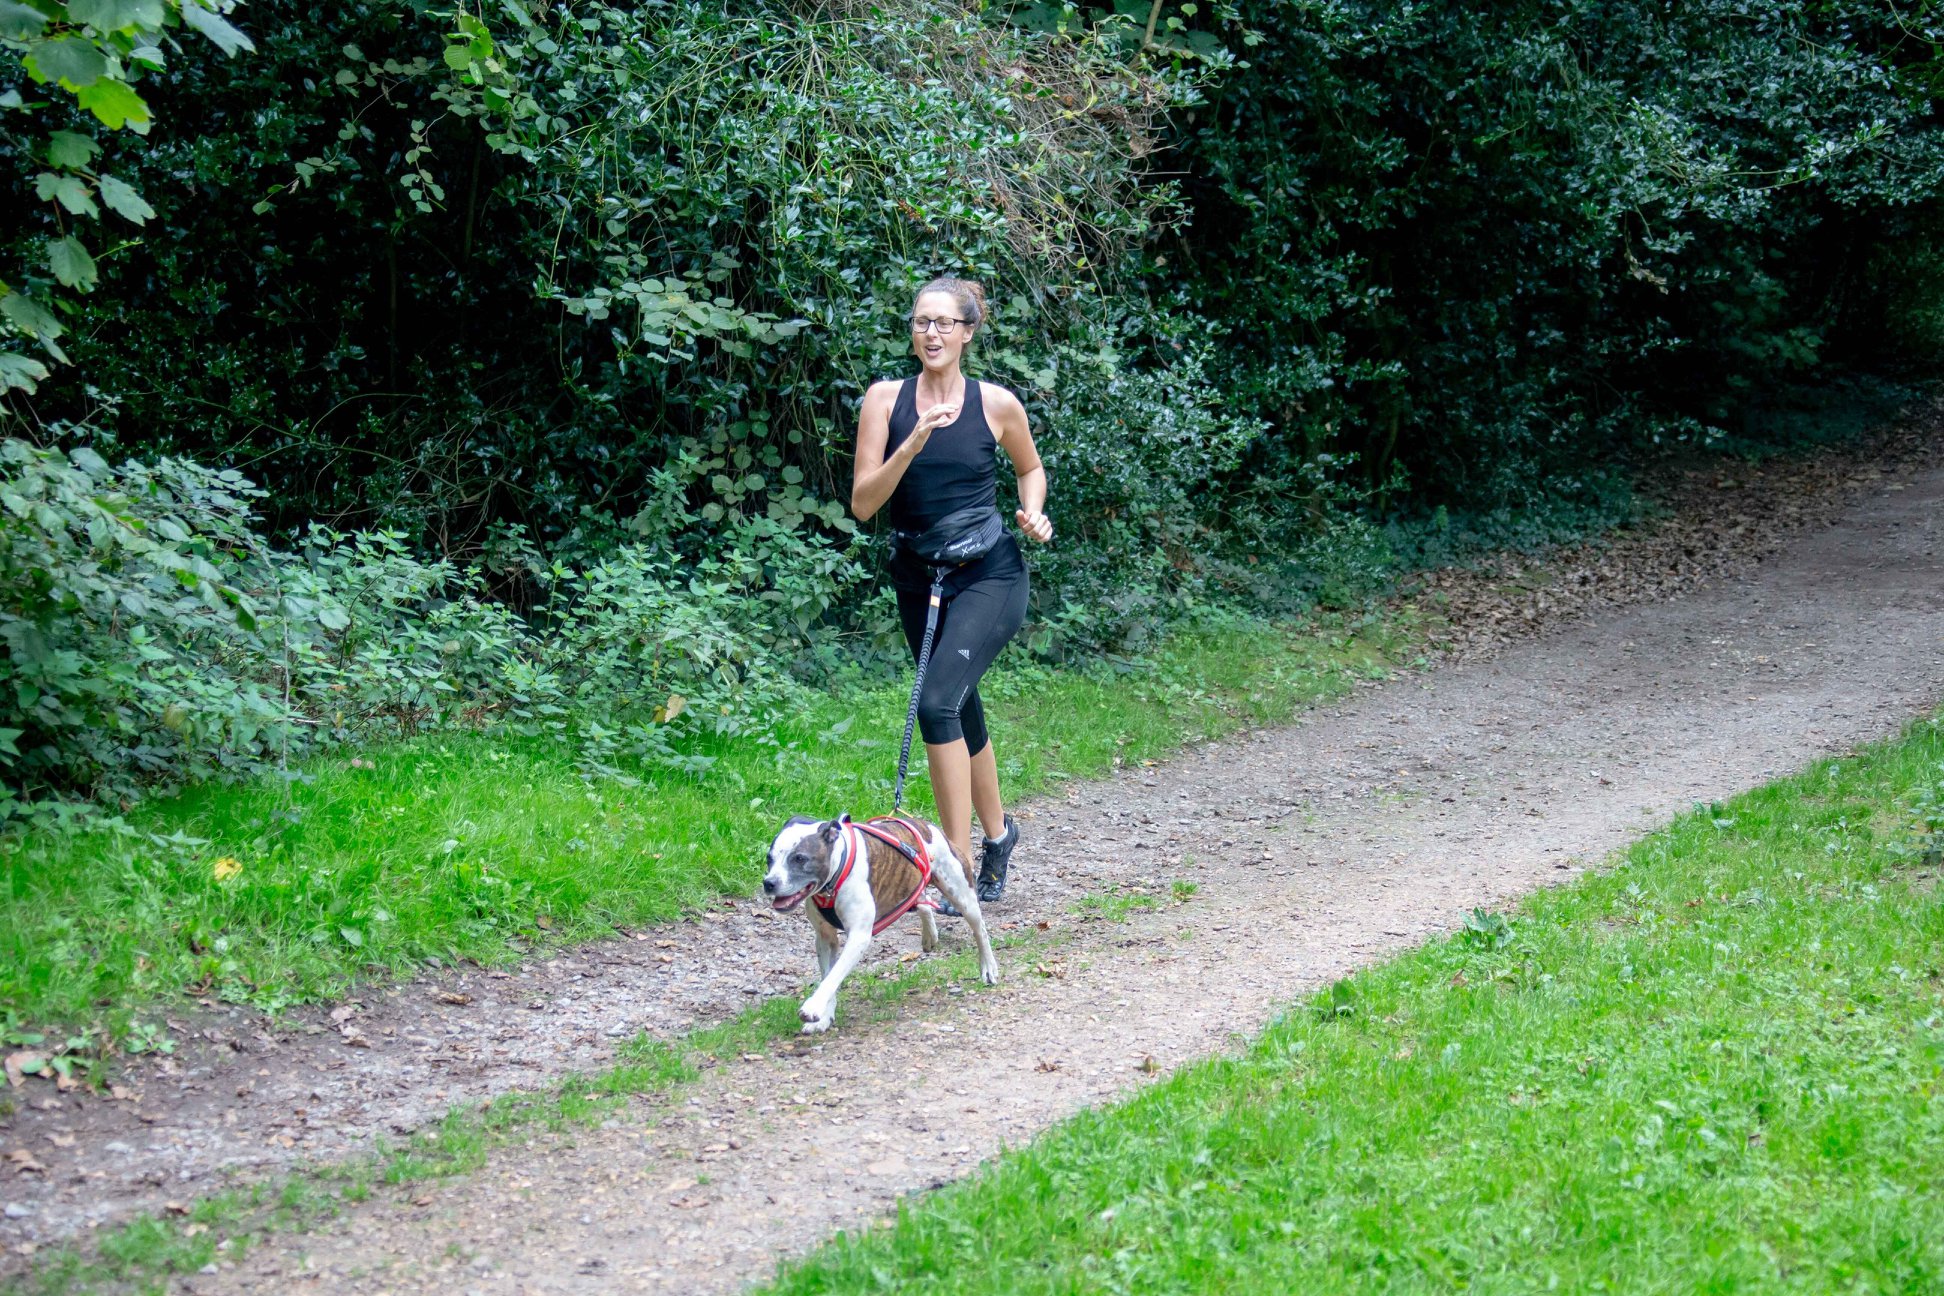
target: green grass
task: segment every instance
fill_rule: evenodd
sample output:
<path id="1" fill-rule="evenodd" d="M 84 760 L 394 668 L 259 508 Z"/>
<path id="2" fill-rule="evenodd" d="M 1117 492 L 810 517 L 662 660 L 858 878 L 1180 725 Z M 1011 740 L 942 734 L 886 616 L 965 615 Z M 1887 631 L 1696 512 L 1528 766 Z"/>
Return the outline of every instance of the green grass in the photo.
<path id="1" fill-rule="evenodd" d="M 1633 848 L 1609 871 L 1536 896 L 1513 915 L 1476 914 L 1461 932 L 1337 984 L 1287 1013 L 1241 1056 L 1193 1065 L 1127 1104 L 1077 1117 L 968 1182 L 905 1205 L 893 1228 L 840 1238 L 785 1271 L 773 1292 L 1042 1293 L 1944 1291 L 1944 816 L 1944 729 L 1929 721 L 1899 740 L 1692 814 Z"/>
<path id="2" fill-rule="evenodd" d="M 339 995 L 359 976 L 402 976 L 459 960 L 501 965 L 539 946 L 597 938 L 619 927 L 668 921 L 726 894 L 752 894 L 764 844 L 786 814 L 886 810 L 906 692 L 897 684 L 827 698 L 761 739 L 713 742 L 708 775 L 588 781 L 560 749 L 498 733 L 457 733 L 313 760 L 296 780 L 207 786 L 137 806 L 118 830 L 0 837 L 0 1009 L 13 1036 L 52 1027 L 89 1032 L 97 1047 L 155 1044 L 156 1007 L 185 992 L 269 1008 Z M 1408 651 L 1412 627 L 1395 616 L 1272 630 L 1231 627 L 1178 636 L 1146 659 L 1062 672 L 1009 660 L 985 685 L 1009 797 L 1026 796 L 1246 724 L 1285 719 L 1304 704 L 1340 692 Z M 929 810 L 921 753 L 914 809 Z"/>

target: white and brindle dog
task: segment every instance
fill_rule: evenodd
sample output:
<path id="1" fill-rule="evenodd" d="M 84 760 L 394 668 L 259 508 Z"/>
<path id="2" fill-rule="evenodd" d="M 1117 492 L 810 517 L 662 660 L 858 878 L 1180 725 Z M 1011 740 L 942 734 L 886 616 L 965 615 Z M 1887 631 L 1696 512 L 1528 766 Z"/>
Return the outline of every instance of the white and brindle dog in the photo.
<path id="1" fill-rule="evenodd" d="M 922 926 L 922 948 L 928 953 L 937 946 L 937 922 L 922 893 L 928 884 L 936 886 L 967 921 L 978 947 L 981 979 L 988 985 L 998 982 L 999 969 L 978 902 L 972 871 L 937 826 L 909 817 L 875 821 L 868 827 L 852 823 L 847 816 L 823 822 L 801 816 L 790 819 L 771 843 L 763 888 L 778 913 L 804 908 L 813 926 L 821 981 L 799 1010 L 805 1034 L 827 1030 L 834 1021 L 834 1000 L 839 987 L 869 951 L 876 933 L 911 907 L 918 907 Z M 878 829 L 931 861 L 929 880 L 907 855 L 869 830 Z"/>

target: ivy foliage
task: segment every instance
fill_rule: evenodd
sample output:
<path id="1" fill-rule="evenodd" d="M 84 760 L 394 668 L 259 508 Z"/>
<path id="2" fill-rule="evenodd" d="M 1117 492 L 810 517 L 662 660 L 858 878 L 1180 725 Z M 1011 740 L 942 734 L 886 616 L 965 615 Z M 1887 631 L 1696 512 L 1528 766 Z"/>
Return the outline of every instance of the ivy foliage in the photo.
<path id="1" fill-rule="evenodd" d="M 1224 326 L 1225 383 L 1273 425 L 1253 464 L 1273 478 L 1294 480 L 1322 454 L 1357 454 L 1374 486 L 1404 464 L 1431 503 L 1532 502 L 1550 482 L 1616 453 L 1704 438 L 1760 411 L 1765 400 L 1832 360 L 1880 364 L 1897 351 L 1928 364 L 1917 337 L 1871 337 L 1861 356 L 1857 326 L 1897 281 L 1869 271 L 1870 248 L 1896 245 L 1918 263 L 1935 264 L 1944 146 L 1936 99 L 1944 21 L 1935 4 L 1702 0 L 1674 5 L 1527 0 L 1451 5 L 1408 0 L 1259 0 L 1239 7 L 1257 42 L 1249 60 L 1178 121 L 1191 224 L 1173 244 L 1199 312 Z"/>

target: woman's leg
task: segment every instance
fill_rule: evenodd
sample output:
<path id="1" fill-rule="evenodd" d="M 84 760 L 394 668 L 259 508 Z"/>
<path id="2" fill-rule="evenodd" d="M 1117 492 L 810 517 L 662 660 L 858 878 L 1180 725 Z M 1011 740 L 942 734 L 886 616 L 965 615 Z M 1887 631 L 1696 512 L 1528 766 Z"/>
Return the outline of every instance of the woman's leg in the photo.
<path id="1" fill-rule="evenodd" d="M 964 739 L 940 744 L 926 743 L 925 747 L 933 794 L 939 817 L 939 826 L 963 860 L 974 861 L 970 845 L 971 772 Z"/>
<path id="2" fill-rule="evenodd" d="M 984 837 L 991 838 L 1003 835 L 1005 821 L 993 744 L 988 740 L 980 750 L 969 757 L 972 806 L 978 816 Z"/>
<path id="3" fill-rule="evenodd" d="M 970 860 L 970 775 L 961 717 L 938 715 L 936 708 L 926 706 L 940 658 L 940 646 L 951 605 L 950 601 L 940 611 L 934 635 L 934 647 L 925 693 L 921 695 L 919 717 L 934 800 L 941 830 L 965 859 Z M 920 654 L 929 599 L 926 592 L 899 589 L 897 596 L 900 621 L 915 664 Z"/>
<path id="4" fill-rule="evenodd" d="M 1021 574 L 978 582 L 951 598 L 941 612 L 919 705 L 919 722 L 924 738 L 941 828 L 966 860 L 970 861 L 970 819 L 976 804 L 984 828 L 1003 832 L 1003 812 L 999 804 L 996 765 L 976 691 L 977 681 L 1023 622 L 1027 600 L 1026 576 Z M 915 657 L 922 642 L 926 595 L 899 593 L 901 621 Z"/>

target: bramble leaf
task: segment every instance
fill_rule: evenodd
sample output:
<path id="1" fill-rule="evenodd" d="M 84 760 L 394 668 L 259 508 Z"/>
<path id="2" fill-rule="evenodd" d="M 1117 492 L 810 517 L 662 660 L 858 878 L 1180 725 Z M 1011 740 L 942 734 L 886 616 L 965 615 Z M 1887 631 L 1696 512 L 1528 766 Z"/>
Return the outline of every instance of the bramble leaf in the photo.
<path id="1" fill-rule="evenodd" d="M 70 213 L 92 217 L 99 215 L 90 186 L 79 176 L 54 172 L 40 172 L 35 179 L 35 193 L 41 200 L 56 202 Z"/>
<path id="2" fill-rule="evenodd" d="M 98 281 L 98 271 L 96 263 L 84 246 L 72 236 L 67 236 L 53 242 L 50 246 L 48 264 L 61 284 L 87 292 L 92 291 Z"/>
<path id="3" fill-rule="evenodd" d="M 46 15 L 15 0 L 0 0 L 0 38 L 15 40 L 26 40 L 38 36 L 48 21 Z"/>
<path id="4" fill-rule="evenodd" d="M 119 31 L 132 28 L 153 30 L 163 25 L 167 13 L 161 0 L 68 0 L 68 17 L 73 22 L 89 25 L 102 32 Z"/>
<path id="5" fill-rule="evenodd" d="M 131 222 L 140 225 L 156 215 L 155 210 L 127 183 L 113 176 L 100 176 L 99 181 L 101 198 L 110 209 Z"/>
<path id="6" fill-rule="evenodd" d="M 10 352 L 0 352 L 0 391 L 19 390 L 32 394 L 39 382 L 46 379 L 49 372 L 45 365 L 28 357 Z"/>
<path id="7" fill-rule="evenodd" d="M 0 298 L 0 315 L 24 331 L 43 338 L 58 337 L 63 328 L 52 314 L 28 296 L 15 292 Z"/>
<path id="8" fill-rule="evenodd" d="M 89 136 L 69 131 L 53 131 L 47 140 L 47 157 L 50 165 L 65 169 L 72 169 L 89 165 L 99 150 L 99 145 Z"/>
<path id="9" fill-rule="evenodd" d="M 202 7 L 198 0 L 182 0 L 181 15 L 184 23 L 217 44 L 225 55 L 232 56 L 241 50 L 254 52 L 255 46 L 249 38 L 220 15 Z"/>
<path id="10" fill-rule="evenodd" d="M 57 82 L 72 90 L 78 90 L 93 85 L 109 71 L 107 57 L 90 42 L 78 36 L 69 36 L 43 42 L 33 47 L 21 62 L 36 83 Z"/>
<path id="11" fill-rule="evenodd" d="M 136 91 L 124 82 L 103 78 L 81 89 L 77 96 L 79 104 L 112 130 L 129 126 L 143 128 L 152 120 L 148 105 Z"/>

